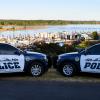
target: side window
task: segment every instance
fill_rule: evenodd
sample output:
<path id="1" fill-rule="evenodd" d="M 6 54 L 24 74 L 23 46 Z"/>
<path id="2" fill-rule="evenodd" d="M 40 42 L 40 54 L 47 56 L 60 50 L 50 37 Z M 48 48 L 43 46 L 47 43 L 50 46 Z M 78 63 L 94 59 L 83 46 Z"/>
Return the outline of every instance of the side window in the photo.
<path id="1" fill-rule="evenodd" d="M 88 49 L 87 48 L 87 53 L 91 55 L 100 55 L 100 45 L 96 45 L 92 47 Z"/>
<path id="2" fill-rule="evenodd" d="M 0 54 L 5 55 L 12 55 L 17 51 L 19 50 L 14 47 L 7 44 L 0 44 Z"/>

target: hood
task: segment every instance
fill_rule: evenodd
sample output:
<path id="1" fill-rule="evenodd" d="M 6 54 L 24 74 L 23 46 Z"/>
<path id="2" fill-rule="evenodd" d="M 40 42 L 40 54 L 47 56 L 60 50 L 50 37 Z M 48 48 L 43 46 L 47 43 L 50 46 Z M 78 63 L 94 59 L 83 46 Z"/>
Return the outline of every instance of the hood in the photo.
<path id="1" fill-rule="evenodd" d="M 70 53 L 65 53 L 58 56 L 61 57 L 69 55 L 74 55 L 75 53 L 75 55 L 79 53 L 77 52 L 72 52 Z"/>
<path id="2" fill-rule="evenodd" d="M 32 54 L 36 55 L 47 56 L 45 54 L 37 52 L 26 51 L 27 54 Z"/>

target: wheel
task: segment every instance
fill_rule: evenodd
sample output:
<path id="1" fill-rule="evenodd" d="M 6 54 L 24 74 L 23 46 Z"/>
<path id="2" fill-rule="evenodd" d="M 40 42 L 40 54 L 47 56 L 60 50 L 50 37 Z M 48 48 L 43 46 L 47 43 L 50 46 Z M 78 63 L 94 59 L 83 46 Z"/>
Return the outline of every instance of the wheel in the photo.
<path id="1" fill-rule="evenodd" d="M 74 64 L 68 63 L 63 63 L 60 67 L 59 71 L 62 72 L 60 73 L 67 77 L 70 77 L 74 75 L 75 73 L 75 68 Z"/>
<path id="2" fill-rule="evenodd" d="M 29 71 L 32 76 L 35 77 L 41 76 L 44 72 L 44 67 L 42 63 L 38 62 L 33 62 L 30 68 L 30 71 Z"/>

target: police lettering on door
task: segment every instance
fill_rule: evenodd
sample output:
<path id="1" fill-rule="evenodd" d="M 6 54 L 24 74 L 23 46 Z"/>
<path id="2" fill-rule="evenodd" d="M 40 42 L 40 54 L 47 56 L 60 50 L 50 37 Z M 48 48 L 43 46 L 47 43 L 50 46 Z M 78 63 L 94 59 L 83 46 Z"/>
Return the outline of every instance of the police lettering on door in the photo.
<path id="1" fill-rule="evenodd" d="M 96 73 L 94 72 L 100 73 L 100 56 L 96 55 L 98 56 L 90 56 L 92 57 L 88 56 L 82 56 L 81 59 L 81 70 L 84 72 L 92 72 Z"/>
<path id="2" fill-rule="evenodd" d="M 0 60 L 0 70 L 3 69 L 15 69 L 20 68 L 19 64 L 18 59 L 3 59 L 5 60 Z"/>
<path id="3" fill-rule="evenodd" d="M 2 55 L 1 57 L 0 55 L 0 73 L 5 72 L 18 72 L 23 71 L 24 67 L 24 60 L 23 56 L 11 56 L 7 55 L 6 57 Z"/>
<path id="4" fill-rule="evenodd" d="M 86 63 L 84 67 L 85 68 L 91 67 L 89 68 L 94 69 L 100 69 L 100 62 L 98 58 L 93 60 L 91 59 L 90 63 L 88 60 L 87 62 L 88 58 L 86 61 Z"/>

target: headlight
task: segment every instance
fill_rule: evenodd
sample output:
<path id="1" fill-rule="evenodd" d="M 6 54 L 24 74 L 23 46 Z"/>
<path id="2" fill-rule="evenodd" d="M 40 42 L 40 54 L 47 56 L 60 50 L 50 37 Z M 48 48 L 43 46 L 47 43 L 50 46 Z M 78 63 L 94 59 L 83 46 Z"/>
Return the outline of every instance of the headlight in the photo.
<path id="1" fill-rule="evenodd" d="M 58 56 L 58 60 L 62 59 L 61 58 L 61 56 Z"/>
<path id="2" fill-rule="evenodd" d="M 48 61 L 48 59 L 46 55 L 44 57 L 45 61 L 49 62 Z"/>
<path id="3" fill-rule="evenodd" d="M 26 61 L 30 61 L 32 59 L 28 56 L 26 56 L 25 59 Z"/>

